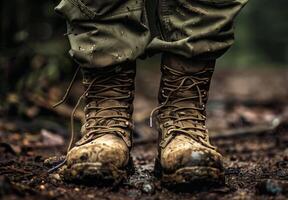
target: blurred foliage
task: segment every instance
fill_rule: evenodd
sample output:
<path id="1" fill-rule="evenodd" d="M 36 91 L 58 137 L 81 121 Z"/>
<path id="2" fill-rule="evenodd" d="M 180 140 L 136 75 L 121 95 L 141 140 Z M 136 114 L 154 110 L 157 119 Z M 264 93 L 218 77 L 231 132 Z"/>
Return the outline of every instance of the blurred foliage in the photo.
<path id="1" fill-rule="evenodd" d="M 64 34 L 66 30 L 65 20 L 57 15 L 52 8 L 60 1 L 56 0 L 44 1 L 46 0 L 5 0 L 0 2 L 0 101 L 0 111 L 9 93 L 15 93 L 21 97 L 26 90 L 42 94 L 48 91 L 50 86 L 59 84 L 66 80 L 70 79 L 75 68 L 75 66 L 68 55 L 69 44 Z M 219 60 L 219 66 L 236 67 L 259 67 L 268 66 L 272 67 L 287 66 L 288 60 L 288 28 L 286 20 L 288 19 L 288 0 L 279 0 L 276 2 L 269 0 L 251 0 L 236 20 L 236 42 L 226 55 Z M 155 62 L 155 57 L 147 62 Z"/>
<path id="2" fill-rule="evenodd" d="M 44 96 L 53 85 L 57 85 L 65 78 L 69 78 L 74 70 L 73 63 L 67 53 L 68 43 L 64 34 L 66 30 L 66 26 L 65 21 L 54 13 L 53 7 L 57 4 L 57 0 L 48 1 L 40 0 L 11 0 L 9 1 L 0 1 L 0 90 L 0 112 L 5 107 L 10 107 L 10 104 L 18 104 L 18 112 L 24 105 L 28 104 L 24 96 L 32 92 Z"/>
<path id="3" fill-rule="evenodd" d="M 250 0 L 246 6 L 237 18 L 235 25 L 236 34 L 235 35 L 236 39 L 235 44 L 229 51 L 228 53 L 221 58 L 219 63 L 220 65 L 245 68 L 246 67 L 287 67 L 288 63 L 288 28 L 287 24 L 288 14 L 288 0 L 282 0 L 273 1 L 269 0 Z"/>

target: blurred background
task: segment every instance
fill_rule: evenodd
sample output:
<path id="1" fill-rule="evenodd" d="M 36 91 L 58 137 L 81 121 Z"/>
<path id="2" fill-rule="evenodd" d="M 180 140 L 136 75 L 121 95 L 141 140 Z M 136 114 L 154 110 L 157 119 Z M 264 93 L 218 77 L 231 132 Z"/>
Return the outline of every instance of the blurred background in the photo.
<path id="1" fill-rule="evenodd" d="M 32 96 L 45 99 L 49 92 L 54 94 L 49 97 L 53 101 L 61 97 L 61 92 L 55 86 L 65 86 L 65 81 L 69 81 L 75 69 L 75 65 L 69 57 L 68 54 L 69 45 L 67 39 L 64 35 L 66 30 L 65 20 L 56 14 L 53 9 L 57 4 L 59 0 L 52 0 L 48 1 L 40 0 L 11 0 L 9 1 L 1 1 L 0 6 L 0 98 L 0 111 L 10 111 L 12 115 L 20 115 L 33 117 L 37 113 L 36 109 L 27 109 L 31 103 Z M 287 10 L 288 2 L 285 0 L 278 0 L 277 3 L 267 0 L 251 0 L 238 17 L 236 21 L 236 43 L 218 62 L 218 71 L 223 68 L 230 70 L 244 69 L 251 70 L 259 70 L 259 74 L 267 68 L 271 69 L 287 68 L 288 64 L 288 29 L 287 22 L 288 14 Z M 158 71 L 159 55 L 144 61 L 140 61 L 139 65 L 140 74 L 142 70 L 147 71 Z M 17 108 L 13 107 L 13 103 L 17 103 Z"/>
<path id="2" fill-rule="evenodd" d="M 66 29 L 65 20 L 56 14 L 53 9 L 59 1 L 55 0 L 46 1 L 42 0 L 12 0 L 0 2 L 0 92 L 0 116 L 32 120 L 42 118 L 49 119 L 50 114 L 59 116 L 65 123 L 74 103 L 81 94 L 82 90 L 78 81 L 66 105 L 56 109 L 51 108 L 52 104 L 61 98 L 76 68 L 75 64 L 68 55 L 69 44 L 65 35 Z M 238 99 L 257 99 L 262 101 L 271 98 L 284 101 L 287 96 L 286 92 L 288 57 L 288 28 L 287 24 L 288 14 L 287 10 L 288 4 L 287 0 L 278 0 L 277 3 L 269 0 L 251 0 L 235 21 L 236 33 L 236 43 L 218 62 L 218 66 L 213 80 L 210 105 L 222 99 L 228 101 Z M 136 113 L 136 119 L 145 119 L 152 107 L 156 105 L 157 87 L 155 87 L 159 82 L 159 55 L 143 61 L 138 61 L 137 91 L 141 91 L 136 100 L 136 109 L 140 109 Z M 81 111 L 77 117 L 81 120 Z M 146 102 L 151 102 L 148 106 Z"/>
<path id="3" fill-rule="evenodd" d="M 138 61 L 134 119 L 135 123 L 133 157 L 137 171 L 124 188 L 115 193 L 113 188 L 108 190 L 91 187 L 87 188 L 63 183 L 58 174 L 47 174 L 47 170 L 60 162 L 63 157 L 57 157 L 43 165 L 45 159 L 51 156 L 60 156 L 66 153 L 66 145 L 70 135 L 69 122 L 70 114 L 77 100 L 83 92 L 80 74 L 66 102 L 56 108 L 51 107 L 62 98 L 77 67 L 68 54 L 69 44 L 65 35 L 66 29 L 66 21 L 56 14 L 53 9 L 60 0 L 0 0 L 0 199 L 59 199 L 90 199 L 94 197 L 98 199 L 121 199 L 140 199 L 141 195 L 154 194 L 156 199 L 191 199 L 189 195 L 173 193 L 163 190 L 152 175 L 156 150 L 157 131 L 149 127 L 149 114 L 157 104 L 157 92 L 160 79 L 160 55 L 155 56 L 144 61 Z M 223 188 L 206 193 L 205 192 L 193 194 L 193 198 L 206 199 L 268 199 L 264 195 L 273 195 L 273 199 L 287 199 L 288 195 L 288 84 L 288 0 L 250 0 L 235 22 L 236 34 L 236 43 L 224 56 L 219 59 L 212 83 L 208 105 L 208 126 L 213 144 L 217 146 L 225 158 L 226 183 Z M 80 108 L 75 115 L 75 127 L 79 130 L 84 113 Z"/>

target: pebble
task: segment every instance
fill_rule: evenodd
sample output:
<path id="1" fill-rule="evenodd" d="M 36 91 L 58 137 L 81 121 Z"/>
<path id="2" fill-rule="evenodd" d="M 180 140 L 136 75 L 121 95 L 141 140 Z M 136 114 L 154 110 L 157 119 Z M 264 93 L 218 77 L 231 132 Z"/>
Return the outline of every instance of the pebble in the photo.
<path id="1" fill-rule="evenodd" d="M 149 194 L 153 194 L 155 191 L 155 186 L 151 183 L 146 182 L 146 184 L 145 182 L 142 186 L 142 191 Z"/>
<path id="2" fill-rule="evenodd" d="M 242 171 L 238 168 L 231 168 L 233 167 L 225 169 L 225 174 L 228 175 L 237 175 Z"/>
<path id="3" fill-rule="evenodd" d="M 87 198 L 92 199 L 96 198 L 95 197 L 93 194 L 89 194 L 88 193 Z"/>
<path id="4" fill-rule="evenodd" d="M 43 190 L 45 190 L 45 185 L 40 185 L 40 189 Z"/>
<path id="5" fill-rule="evenodd" d="M 51 174 L 50 177 L 55 180 L 60 181 L 61 181 L 61 178 L 59 174 L 57 173 L 53 174 Z"/>

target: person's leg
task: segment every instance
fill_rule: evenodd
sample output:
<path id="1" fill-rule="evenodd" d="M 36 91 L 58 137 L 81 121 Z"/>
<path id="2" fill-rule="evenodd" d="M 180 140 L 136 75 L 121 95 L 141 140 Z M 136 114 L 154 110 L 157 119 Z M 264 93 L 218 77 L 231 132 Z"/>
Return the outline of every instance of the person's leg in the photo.
<path id="1" fill-rule="evenodd" d="M 208 132 L 205 126 L 206 116 L 206 106 L 211 78 L 215 67 L 215 59 L 222 55 L 233 43 L 234 39 L 233 26 L 233 20 L 237 14 L 245 4 L 247 0 L 159 0 L 159 25 L 161 36 L 155 37 L 149 45 L 150 50 L 161 50 L 163 53 L 161 70 L 162 72 L 161 84 L 159 94 L 159 100 L 160 106 L 153 112 L 158 111 L 157 118 L 159 126 L 159 152 L 158 159 L 156 163 L 156 170 L 161 177 L 163 182 L 168 184 L 189 183 L 196 181 L 214 182 L 223 181 L 224 175 L 222 163 L 222 156 L 218 153 L 216 148 L 210 144 Z"/>
<path id="2" fill-rule="evenodd" d="M 146 24 L 143 1 L 125 0 L 121 1 L 115 0 L 62 0 L 56 8 L 57 11 L 66 17 L 68 25 L 68 37 L 71 45 L 71 49 L 70 53 L 74 60 L 80 65 L 83 76 L 83 81 L 85 93 L 82 97 L 85 101 L 85 122 L 82 127 L 81 131 L 82 137 L 68 153 L 66 159 L 66 165 L 62 168 L 65 180 L 79 180 L 81 181 L 89 179 L 96 183 L 97 179 L 101 179 L 100 184 L 106 181 L 120 181 L 127 176 L 127 172 L 130 162 L 130 154 L 132 131 L 132 117 L 134 92 L 135 60 L 138 56 L 142 54 L 148 42 L 150 34 Z"/>
<path id="3" fill-rule="evenodd" d="M 135 1 L 133 0 L 125 0 L 121 1 L 113 0 L 62 0 L 55 10 L 66 18 L 68 26 L 67 34 L 70 42 L 71 47 L 70 54 L 81 67 L 92 68 L 100 68 L 114 65 L 129 61 L 133 61 L 141 55 L 149 42 L 150 34 L 147 24 L 147 20 L 145 15 L 144 0 Z"/>
<path id="4" fill-rule="evenodd" d="M 182 55 L 187 58 L 206 60 L 210 60 L 218 58 L 230 48 L 234 41 L 234 30 L 233 23 L 235 18 L 242 8 L 247 2 L 249 0 L 158 0 L 158 20 L 159 36 L 153 38 L 146 49 L 159 52 L 167 52 L 179 55 Z"/>

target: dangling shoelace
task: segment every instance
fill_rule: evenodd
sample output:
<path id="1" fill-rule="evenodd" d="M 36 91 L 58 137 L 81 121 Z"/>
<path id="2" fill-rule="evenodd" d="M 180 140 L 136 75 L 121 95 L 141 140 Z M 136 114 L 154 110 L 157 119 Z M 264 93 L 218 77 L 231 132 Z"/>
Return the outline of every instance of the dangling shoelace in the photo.
<path id="1" fill-rule="evenodd" d="M 72 79 L 69 84 L 68 88 L 67 88 L 65 93 L 61 100 L 52 106 L 54 108 L 58 107 L 59 106 L 64 103 L 67 99 L 69 94 L 70 94 L 72 88 L 78 74 L 80 70 L 80 66 L 78 66 L 74 74 Z M 67 154 L 68 152 L 71 148 L 73 144 L 74 138 L 74 126 L 71 126 L 71 133 L 68 146 L 66 154 L 65 159 L 55 166 L 51 168 L 46 172 L 51 173 L 53 172 L 64 165 L 66 163 L 67 159 Z M 70 121 L 74 123 L 74 115 L 75 114 L 71 114 L 70 119 Z M 72 112 L 72 113 L 74 112 L 74 108 Z M 79 100 L 81 98 L 80 96 Z"/>
<path id="2" fill-rule="evenodd" d="M 164 137 L 166 138 L 159 145 L 164 146 L 174 138 L 177 133 L 181 133 L 189 136 L 196 141 L 210 148 L 215 149 L 215 147 L 210 144 L 207 132 L 205 125 L 204 126 L 206 117 L 204 113 L 205 111 L 205 106 L 204 99 L 207 95 L 205 91 L 202 92 L 200 85 L 204 85 L 209 83 L 209 78 L 201 78 L 201 75 L 207 73 L 207 68 L 199 72 L 191 74 L 187 74 L 170 68 L 167 66 L 163 66 L 164 73 L 170 73 L 175 79 L 168 80 L 164 75 L 163 82 L 163 91 L 162 95 L 166 100 L 157 107 L 153 109 L 150 115 L 150 126 L 153 127 L 153 120 L 155 113 L 160 111 L 163 113 L 167 108 L 171 108 L 171 113 L 179 113 L 179 111 L 191 111 L 196 114 L 192 116 L 184 116 L 180 117 L 179 115 L 176 117 L 170 114 L 161 114 L 159 117 L 163 120 L 165 119 L 170 120 L 173 122 L 172 124 L 166 121 L 168 130 Z M 181 92 L 189 91 L 194 88 L 197 94 L 192 96 L 186 97 L 181 97 L 171 100 L 172 95 Z M 177 105 L 177 103 L 192 100 L 196 100 L 194 99 L 198 99 L 198 106 L 194 104 L 190 106 Z M 179 123 L 184 122 L 189 120 L 192 124 L 191 126 L 183 125 L 178 125 Z M 165 95 L 165 91 L 168 91 L 168 95 Z"/>
<path id="3" fill-rule="evenodd" d="M 130 79 L 123 79 L 115 77 L 120 75 L 116 73 L 110 75 L 114 70 L 110 71 L 105 71 L 105 76 L 103 75 L 104 78 L 98 76 L 89 83 L 87 88 L 79 98 L 76 104 L 71 113 L 70 120 L 71 133 L 68 146 L 66 151 L 66 155 L 64 160 L 55 166 L 48 170 L 48 174 L 49 173 L 53 172 L 61 167 L 66 164 L 67 160 L 67 156 L 69 152 L 72 148 L 75 138 L 74 121 L 75 113 L 79 106 L 81 102 L 85 97 L 87 98 L 100 99 L 98 103 L 104 102 L 106 99 L 113 100 L 118 100 L 127 99 L 131 97 L 131 93 L 128 91 L 129 95 L 115 97 L 111 97 L 101 96 L 97 94 L 93 94 L 89 93 L 89 92 L 93 86 L 103 88 L 99 90 L 98 89 L 97 93 L 102 93 L 111 89 L 120 93 L 127 93 L 127 91 L 120 89 L 123 87 L 129 87 Z M 102 120 L 108 121 L 106 120 L 112 119 L 115 121 L 121 121 L 127 124 L 125 126 L 118 124 L 111 125 L 107 126 L 107 125 L 104 126 L 98 125 L 91 126 L 88 128 L 93 130 L 89 132 L 78 142 L 78 145 L 82 145 L 90 141 L 94 134 L 100 135 L 109 132 L 114 132 L 119 135 L 119 128 L 124 128 L 131 125 L 127 116 L 118 115 L 102 116 L 97 116 L 97 114 L 105 110 L 122 109 L 127 109 L 127 106 L 111 106 L 103 108 L 96 106 L 88 106 L 87 110 L 88 109 L 93 109 L 97 110 L 95 116 L 88 116 L 86 120 L 85 124 L 87 124 L 89 120 L 94 119 L 96 124 Z M 52 107 L 54 108 L 62 104 L 66 101 L 78 74 L 80 70 L 80 67 L 78 67 L 74 74 L 72 79 L 62 99 Z M 120 130 L 120 135 L 126 133 Z M 114 86 L 110 84 L 116 82 Z M 94 85 L 96 81 L 97 81 L 97 85 Z"/>

